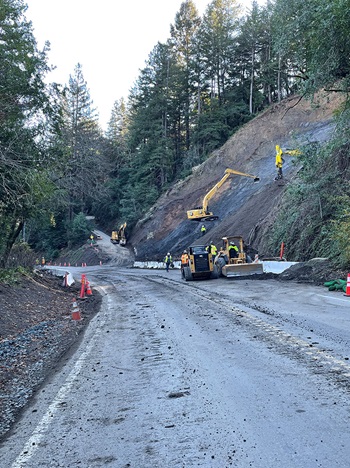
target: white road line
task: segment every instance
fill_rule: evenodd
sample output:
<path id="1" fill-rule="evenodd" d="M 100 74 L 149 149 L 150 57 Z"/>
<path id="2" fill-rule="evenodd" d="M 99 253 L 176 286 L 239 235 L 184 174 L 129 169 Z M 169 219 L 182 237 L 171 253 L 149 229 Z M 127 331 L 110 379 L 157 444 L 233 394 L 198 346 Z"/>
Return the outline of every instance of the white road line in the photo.
<path id="1" fill-rule="evenodd" d="M 33 456 L 35 452 L 39 447 L 40 442 L 41 442 L 48 430 L 50 425 L 53 421 L 54 416 L 60 408 L 60 404 L 65 400 L 82 368 L 86 369 L 86 362 L 89 355 L 95 345 L 97 339 L 101 332 L 101 328 L 105 323 L 107 319 L 107 315 L 105 315 L 96 329 L 84 351 L 76 362 L 73 368 L 69 374 L 64 384 L 60 389 L 53 401 L 48 408 L 43 417 L 37 425 L 22 451 L 13 463 L 11 468 L 23 468 Z M 110 299 L 108 295 L 108 302 Z"/>
<path id="2" fill-rule="evenodd" d="M 350 306 L 350 299 L 343 299 L 335 297 L 328 296 L 324 295 L 319 295 L 317 296 L 322 297 L 333 300 L 333 299 L 336 300 L 344 302 L 348 302 Z"/>

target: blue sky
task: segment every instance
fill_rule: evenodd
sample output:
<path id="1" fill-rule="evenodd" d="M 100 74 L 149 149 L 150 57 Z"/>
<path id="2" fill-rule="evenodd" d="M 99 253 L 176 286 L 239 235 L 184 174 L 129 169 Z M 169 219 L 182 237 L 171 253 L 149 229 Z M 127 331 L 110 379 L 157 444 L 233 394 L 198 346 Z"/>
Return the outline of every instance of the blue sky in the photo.
<path id="1" fill-rule="evenodd" d="M 172 24 L 183 0 L 101 0 L 97 2 L 82 0 L 27 0 L 28 9 L 25 16 L 33 22 L 34 34 L 41 49 L 47 39 L 51 45 L 51 51 L 49 55 L 49 63 L 56 66 L 56 70 L 49 75 L 48 79 L 62 84 L 68 83 L 69 77 L 78 62 L 82 65 L 83 73 L 89 89 L 92 100 L 99 113 L 101 128 L 106 129 L 114 101 L 122 97 L 127 98 L 128 92 L 139 75 L 139 70 L 143 68 L 149 54 L 158 41 L 163 42 L 169 37 L 170 24 Z M 211 0 L 194 0 L 201 16 Z M 251 0 L 240 0 L 241 5 L 250 6 Z"/>

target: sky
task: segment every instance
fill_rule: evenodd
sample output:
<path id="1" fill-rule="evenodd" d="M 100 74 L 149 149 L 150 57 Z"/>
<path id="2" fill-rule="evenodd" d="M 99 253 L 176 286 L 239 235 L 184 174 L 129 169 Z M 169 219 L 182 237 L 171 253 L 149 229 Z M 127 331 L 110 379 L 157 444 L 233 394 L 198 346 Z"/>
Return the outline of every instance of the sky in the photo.
<path id="1" fill-rule="evenodd" d="M 139 75 L 139 70 L 143 69 L 150 53 L 158 41 L 165 42 L 170 36 L 170 25 L 174 23 L 176 13 L 180 10 L 182 0 L 100 0 L 96 2 L 85 0 L 26 0 L 27 8 L 26 17 L 33 23 L 33 32 L 38 44 L 39 50 L 43 48 L 45 41 L 49 41 L 51 50 L 48 56 L 50 64 L 57 68 L 47 76 L 47 81 L 68 84 L 69 76 L 73 75 L 75 66 L 80 63 L 94 106 L 98 111 L 101 128 L 106 131 L 114 102 L 123 97 L 127 99 L 129 92 Z M 211 0 L 193 0 L 201 17 Z M 240 0 L 243 6 L 251 6 L 251 0 Z M 265 2 L 260 0 L 260 5 Z"/>

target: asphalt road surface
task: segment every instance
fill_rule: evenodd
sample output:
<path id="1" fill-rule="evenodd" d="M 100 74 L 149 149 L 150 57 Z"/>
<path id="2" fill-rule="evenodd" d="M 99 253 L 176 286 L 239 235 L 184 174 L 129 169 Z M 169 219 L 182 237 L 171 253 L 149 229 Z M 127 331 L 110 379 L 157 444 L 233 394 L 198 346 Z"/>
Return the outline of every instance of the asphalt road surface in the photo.
<path id="1" fill-rule="evenodd" d="M 325 288 L 271 280 L 231 280 L 224 278 L 209 281 L 183 282 L 178 270 L 162 271 L 123 269 L 104 266 L 83 269 L 91 284 L 104 294 L 102 310 L 91 322 L 80 345 L 47 382 L 0 449 L 0 467 L 82 467 L 87 468 L 104 467 L 161 468 L 180 467 L 333 468 L 350 466 L 350 365 L 350 298 L 338 292 L 330 292 Z M 82 270 L 70 268 L 78 277 Z"/>

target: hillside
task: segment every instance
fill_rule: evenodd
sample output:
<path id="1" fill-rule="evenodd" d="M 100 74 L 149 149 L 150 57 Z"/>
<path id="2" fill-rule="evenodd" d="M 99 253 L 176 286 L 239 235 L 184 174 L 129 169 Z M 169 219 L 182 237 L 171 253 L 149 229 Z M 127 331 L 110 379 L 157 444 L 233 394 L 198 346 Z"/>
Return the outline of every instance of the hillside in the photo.
<path id="1" fill-rule="evenodd" d="M 178 183 L 163 195 L 147 214 L 144 219 L 140 220 L 131 234 L 130 243 L 134 248 L 136 260 L 161 260 L 168 250 L 176 257 L 192 243 L 206 243 L 213 240 L 217 245 L 221 245 L 221 238 L 226 235 L 242 235 L 251 246 L 259 251 L 259 255 L 276 256 L 279 252 L 267 252 L 266 241 L 271 222 L 278 210 L 278 206 L 286 187 L 273 180 L 276 174 L 275 163 L 275 145 L 279 144 L 283 148 L 295 148 L 299 145 L 311 142 L 323 142 L 330 138 L 334 125 L 332 121 L 333 113 L 341 103 L 341 97 L 336 93 L 319 95 L 313 104 L 297 96 L 285 100 L 281 103 L 273 106 L 248 123 L 229 139 L 223 147 L 216 151 L 202 164 L 193 169 L 192 174 Z M 187 220 L 186 211 L 202 204 L 203 197 L 222 177 L 226 168 L 260 176 L 260 183 L 253 183 L 252 179 L 232 175 L 218 191 L 209 203 L 210 211 L 219 216 L 218 220 L 205 223 L 207 230 L 205 237 L 201 237 L 200 230 L 201 223 Z M 292 179 L 300 168 L 291 156 L 286 156 L 283 168 L 286 183 Z"/>

